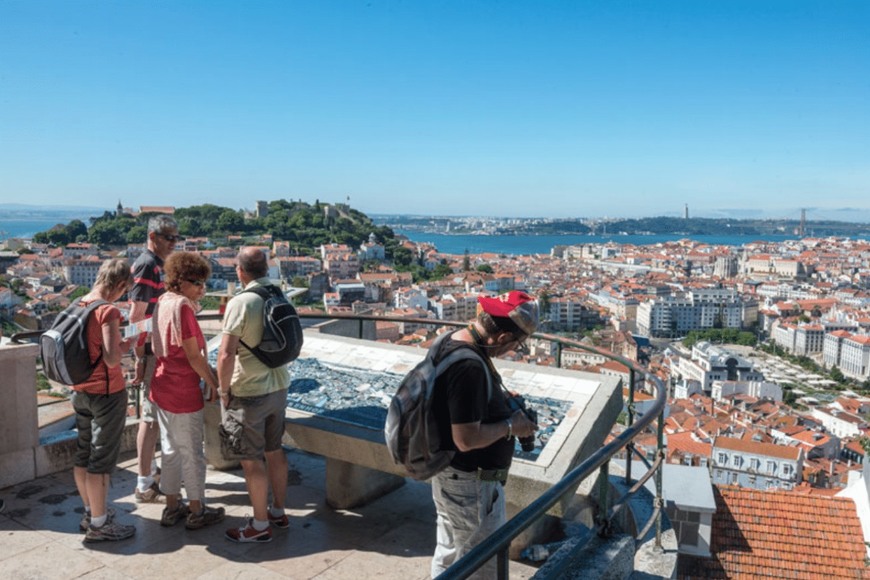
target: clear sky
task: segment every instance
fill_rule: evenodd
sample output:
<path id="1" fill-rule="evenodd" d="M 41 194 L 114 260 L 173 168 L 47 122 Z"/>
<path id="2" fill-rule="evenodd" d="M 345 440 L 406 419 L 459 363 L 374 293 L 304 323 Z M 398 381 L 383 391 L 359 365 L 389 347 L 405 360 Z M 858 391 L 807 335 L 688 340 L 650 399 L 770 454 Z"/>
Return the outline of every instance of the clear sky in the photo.
<path id="1" fill-rule="evenodd" d="M 113 206 L 214 204 L 250 209 L 256 199 L 346 200 L 365 213 L 572 217 L 681 215 L 686 202 L 692 216 L 798 217 L 802 206 L 810 209 L 808 216 L 848 219 L 870 213 L 870 1 L 749 0 L 625 1 L 390 0 L 158 1 L 0 0 L 0 202 Z"/>

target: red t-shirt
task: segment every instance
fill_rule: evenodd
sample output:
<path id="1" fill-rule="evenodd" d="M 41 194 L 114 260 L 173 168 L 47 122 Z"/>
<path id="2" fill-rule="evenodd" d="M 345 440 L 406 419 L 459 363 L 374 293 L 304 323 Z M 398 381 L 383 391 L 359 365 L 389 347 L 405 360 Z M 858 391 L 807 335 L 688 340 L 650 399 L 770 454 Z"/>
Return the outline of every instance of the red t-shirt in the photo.
<path id="1" fill-rule="evenodd" d="M 190 364 L 182 346 L 170 344 L 171 328 L 167 327 L 167 335 L 164 339 L 168 356 L 158 358 L 150 389 L 149 399 L 165 411 L 178 414 L 196 412 L 204 407 L 203 396 L 200 386 L 200 377 Z M 203 349 L 206 343 L 192 308 L 183 304 L 181 312 L 182 339 L 196 338 L 198 348 Z"/>
<path id="2" fill-rule="evenodd" d="M 111 394 L 125 389 L 125 382 L 121 365 L 110 369 L 103 360 L 100 360 L 89 379 L 83 382 L 72 386 L 72 390 L 94 394 Z M 96 308 L 91 314 L 87 322 L 86 333 L 90 361 L 93 365 L 101 355 L 103 346 L 102 331 L 103 326 L 108 324 L 113 320 L 120 320 L 120 310 L 112 304 L 105 304 Z M 91 303 L 82 301 L 81 305 L 85 306 Z"/>

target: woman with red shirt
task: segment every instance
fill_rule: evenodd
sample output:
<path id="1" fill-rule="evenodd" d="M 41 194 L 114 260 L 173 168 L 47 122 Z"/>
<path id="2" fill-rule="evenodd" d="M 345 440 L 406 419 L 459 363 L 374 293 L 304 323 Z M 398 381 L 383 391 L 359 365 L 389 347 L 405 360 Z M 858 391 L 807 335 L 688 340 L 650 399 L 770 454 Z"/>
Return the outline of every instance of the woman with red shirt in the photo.
<path id="1" fill-rule="evenodd" d="M 205 356 L 205 340 L 195 316 L 211 270 L 208 261 L 197 253 L 177 252 L 169 256 L 164 265 L 164 280 L 167 290 L 158 300 L 152 319 L 152 346 L 157 359 L 149 397 L 156 407 L 161 436 L 162 474 L 159 485 L 167 503 L 161 518 L 161 526 L 171 526 L 184 518 L 187 529 L 196 529 L 222 521 L 225 514 L 224 508 L 209 508 L 204 503 L 206 464 L 203 449 L 203 418 L 204 398 L 213 403 L 217 390 L 217 379 Z M 189 507 L 179 500 L 182 480 L 188 497 Z M 200 387 L 200 380 L 205 381 L 205 393 Z"/>
<path id="2" fill-rule="evenodd" d="M 78 436 L 74 467 L 74 480 L 84 504 L 84 515 L 80 524 L 81 530 L 86 532 L 85 542 L 122 540 L 135 535 L 135 527 L 114 522 L 114 510 L 106 508 L 109 479 L 117 461 L 126 417 L 127 398 L 123 374 L 120 364 L 122 355 L 130 349 L 136 338 L 121 340 L 120 325 L 121 313 L 113 303 L 126 293 L 132 282 L 129 264 L 125 259 L 112 259 L 103 263 L 98 272 L 93 289 L 79 300 L 84 307 L 97 300 L 106 301 L 91 313 L 86 324 L 86 333 L 90 362 L 97 365 L 90 377 L 85 381 L 72 386 L 72 400 Z"/>

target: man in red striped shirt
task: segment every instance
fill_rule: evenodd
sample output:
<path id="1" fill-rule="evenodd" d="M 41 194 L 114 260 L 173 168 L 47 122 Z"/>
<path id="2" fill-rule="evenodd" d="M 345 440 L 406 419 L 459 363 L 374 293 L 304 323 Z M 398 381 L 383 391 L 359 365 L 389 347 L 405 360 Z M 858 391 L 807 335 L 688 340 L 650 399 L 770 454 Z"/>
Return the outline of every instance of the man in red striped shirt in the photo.
<path id="1" fill-rule="evenodd" d="M 132 266 L 133 284 L 130 293 L 131 306 L 130 321 L 135 322 L 152 317 L 158 297 L 165 292 L 162 274 L 164 260 L 172 253 L 179 238 L 177 221 L 166 215 L 159 215 L 149 219 L 146 250 L 140 255 Z M 154 476 L 158 472 L 154 463 L 155 446 L 160 434 L 155 411 L 148 397 L 148 393 L 156 362 L 149 342 L 143 342 L 137 347 L 136 382 L 141 382 L 143 387 L 139 430 L 137 436 L 138 476 L 135 494 L 136 502 L 152 502 L 157 500 L 160 494 L 159 488 Z"/>

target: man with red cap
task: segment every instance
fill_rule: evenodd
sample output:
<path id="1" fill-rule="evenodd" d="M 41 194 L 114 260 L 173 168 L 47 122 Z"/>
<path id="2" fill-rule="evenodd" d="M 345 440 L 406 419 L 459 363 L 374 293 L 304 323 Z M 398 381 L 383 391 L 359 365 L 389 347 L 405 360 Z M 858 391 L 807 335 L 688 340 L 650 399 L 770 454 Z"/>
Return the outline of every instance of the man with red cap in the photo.
<path id="1" fill-rule="evenodd" d="M 436 577 L 506 521 L 504 485 L 511 463 L 515 446 L 514 438 L 534 435 L 537 427 L 521 410 L 511 411 L 492 359 L 517 348 L 536 330 L 538 322 L 538 303 L 525 292 L 513 291 L 496 297 L 478 297 L 478 317 L 465 328 L 454 332 L 438 344 L 436 363 L 452 351 L 461 348 L 473 348 L 483 360 L 465 359 L 457 361 L 439 376 L 434 385 L 433 406 L 442 442 L 456 450 L 450 465 L 432 478 L 432 491 L 437 513 L 437 544 L 431 567 L 432 578 Z M 495 578 L 496 564 L 493 557 L 474 577 Z"/>

